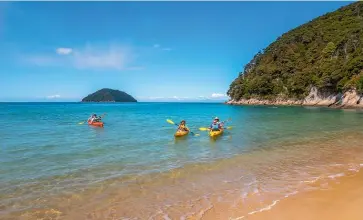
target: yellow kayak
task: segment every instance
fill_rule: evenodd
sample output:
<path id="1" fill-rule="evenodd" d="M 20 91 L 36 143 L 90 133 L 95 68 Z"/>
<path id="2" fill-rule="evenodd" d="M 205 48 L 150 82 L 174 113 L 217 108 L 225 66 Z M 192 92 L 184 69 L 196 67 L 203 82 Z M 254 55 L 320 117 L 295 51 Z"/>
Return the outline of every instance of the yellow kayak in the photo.
<path id="1" fill-rule="evenodd" d="M 189 129 L 188 131 L 181 130 L 178 130 L 174 135 L 175 137 L 179 137 L 187 135 L 189 133 Z"/>
<path id="2" fill-rule="evenodd" d="M 222 129 L 218 131 L 210 131 L 209 134 L 210 137 L 216 137 L 222 134 L 224 130 L 225 129 Z"/>

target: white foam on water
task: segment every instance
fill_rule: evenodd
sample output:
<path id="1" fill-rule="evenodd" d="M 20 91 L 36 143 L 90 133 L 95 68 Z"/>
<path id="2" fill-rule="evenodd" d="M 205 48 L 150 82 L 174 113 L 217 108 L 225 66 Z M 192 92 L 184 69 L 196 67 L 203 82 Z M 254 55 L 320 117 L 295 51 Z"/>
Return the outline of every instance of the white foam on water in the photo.
<path id="1" fill-rule="evenodd" d="M 337 174 L 329 175 L 328 177 L 332 179 L 336 179 L 334 178 L 345 176 L 345 174 L 343 173 L 339 173 Z"/>
<path id="2" fill-rule="evenodd" d="M 200 211 L 198 215 L 200 217 L 197 219 L 202 219 L 205 213 L 212 209 L 214 206 L 213 204 L 210 204 L 208 207 Z"/>
<path id="3" fill-rule="evenodd" d="M 298 191 L 293 191 L 295 192 L 288 193 L 283 197 L 287 198 L 298 193 Z"/>
<path id="4" fill-rule="evenodd" d="M 338 164 L 333 164 L 329 166 L 336 167 L 340 167 L 344 165 L 342 164 L 340 164 L 336 163 Z"/>
<path id="5" fill-rule="evenodd" d="M 250 212 L 247 214 L 251 215 L 261 212 L 269 210 L 279 202 L 281 200 L 274 200 L 273 203 L 265 207 L 255 211 Z"/>
<path id="6" fill-rule="evenodd" d="M 320 177 L 313 177 L 313 179 L 311 180 L 300 181 L 300 183 L 314 183 L 320 179 L 322 177 L 318 176 Z"/>
<path id="7" fill-rule="evenodd" d="M 160 208 L 155 214 L 150 216 L 148 219 L 151 220 L 158 216 L 159 215 L 165 214 L 162 216 L 164 217 L 166 215 Z"/>
<path id="8" fill-rule="evenodd" d="M 350 171 L 359 172 L 360 170 L 360 168 L 349 168 L 348 170 Z"/>
<path id="9" fill-rule="evenodd" d="M 237 182 L 242 180 L 244 176 L 240 176 L 239 178 L 232 180 L 223 180 L 224 183 L 230 183 Z"/>
<path id="10" fill-rule="evenodd" d="M 222 181 L 225 183 L 232 183 L 234 181 L 224 180 Z"/>
<path id="11" fill-rule="evenodd" d="M 245 216 L 239 216 L 241 217 L 233 218 L 229 218 L 229 220 L 239 220 L 245 218 Z"/>
<path id="12" fill-rule="evenodd" d="M 247 186 L 250 186 L 258 182 L 259 181 L 255 180 L 249 183 L 244 184 Z"/>

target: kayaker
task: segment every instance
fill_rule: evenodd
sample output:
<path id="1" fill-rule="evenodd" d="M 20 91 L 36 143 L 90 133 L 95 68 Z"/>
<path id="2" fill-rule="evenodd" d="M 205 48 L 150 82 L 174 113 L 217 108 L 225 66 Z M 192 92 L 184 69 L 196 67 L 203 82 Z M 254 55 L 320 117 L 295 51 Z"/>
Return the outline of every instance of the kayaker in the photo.
<path id="1" fill-rule="evenodd" d="M 219 121 L 219 119 L 217 116 L 213 121 L 210 127 L 210 130 L 214 131 L 218 131 L 222 129 L 222 125 Z"/>
<path id="2" fill-rule="evenodd" d="M 88 122 L 94 123 L 92 122 L 97 122 L 101 121 L 101 117 L 100 117 L 95 114 L 91 115 L 91 116 L 88 120 Z"/>
<path id="3" fill-rule="evenodd" d="M 178 128 L 178 130 L 187 131 L 189 131 L 188 127 L 186 125 L 186 121 L 184 120 L 182 120 L 179 125 Z"/>
<path id="4" fill-rule="evenodd" d="M 92 123 L 96 115 L 97 114 L 92 114 L 88 119 L 87 121 Z"/>

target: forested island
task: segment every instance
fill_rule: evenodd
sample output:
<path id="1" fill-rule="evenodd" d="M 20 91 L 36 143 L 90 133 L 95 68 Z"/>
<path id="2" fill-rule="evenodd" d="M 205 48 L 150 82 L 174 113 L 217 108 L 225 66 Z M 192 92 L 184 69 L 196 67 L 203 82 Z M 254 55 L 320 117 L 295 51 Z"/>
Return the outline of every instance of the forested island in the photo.
<path id="1" fill-rule="evenodd" d="M 336 11 L 326 14 L 296 28 L 284 34 L 262 51 L 256 54 L 239 75 L 231 84 L 227 93 L 232 99 L 226 103 L 232 104 L 273 105 L 315 105 L 349 107 L 363 107 L 362 95 L 363 91 L 363 2 L 355 2 Z"/>
<path id="2" fill-rule="evenodd" d="M 99 90 L 94 93 L 93 93 L 82 99 L 82 102 L 137 102 L 137 100 L 130 95 L 122 91 L 105 88 L 100 90 Z"/>

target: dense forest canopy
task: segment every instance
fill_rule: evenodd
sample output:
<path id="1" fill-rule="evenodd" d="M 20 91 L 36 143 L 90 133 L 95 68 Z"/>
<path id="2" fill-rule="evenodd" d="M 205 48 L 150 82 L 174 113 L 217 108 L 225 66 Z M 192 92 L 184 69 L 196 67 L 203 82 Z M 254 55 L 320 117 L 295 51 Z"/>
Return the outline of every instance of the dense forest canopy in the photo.
<path id="1" fill-rule="evenodd" d="M 137 102 L 137 100 L 133 98 L 133 97 L 126 93 L 118 90 L 116 90 L 104 88 L 105 89 L 98 90 L 97 92 L 93 93 L 82 99 L 82 102 Z"/>
<path id="2" fill-rule="evenodd" d="M 227 94 L 234 100 L 238 100 L 251 97 L 269 99 L 278 97 L 295 98 L 302 98 L 306 96 L 312 86 L 316 86 L 320 91 L 335 93 L 339 93 L 352 88 L 356 88 L 358 92 L 363 93 L 363 2 L 356 2 L 335 11 L 317 18 L 284 34 L 271 44 L 264 50 L 260 52 L 245 66 L 244 70 L 231 84 Z"/>

